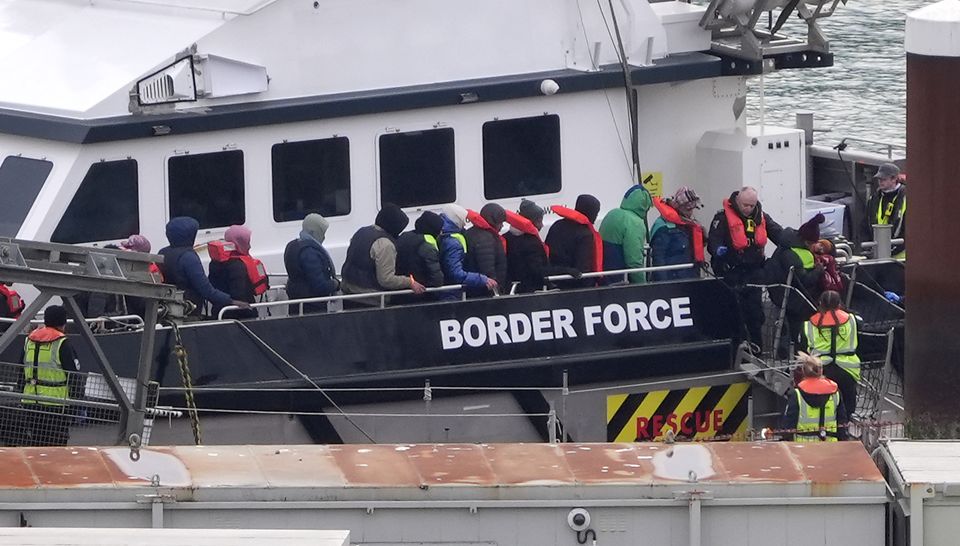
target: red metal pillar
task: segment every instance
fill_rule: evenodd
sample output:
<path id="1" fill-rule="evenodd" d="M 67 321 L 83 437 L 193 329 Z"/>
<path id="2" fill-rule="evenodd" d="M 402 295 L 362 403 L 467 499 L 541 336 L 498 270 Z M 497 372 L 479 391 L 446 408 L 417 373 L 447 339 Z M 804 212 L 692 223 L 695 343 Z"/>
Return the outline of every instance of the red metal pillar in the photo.
<path id="1" fill-rule="evenodd" d="M 957 240 L 960 229 L 960 73 L 960 0 L 944 0 L 908 15 L 906 32 L 907 80 L 908 267 L 906 272 L 908 303 L 906 334 L 905 397 L 912 434 L 926 437 L 957 436 L 960 422 L 960 251 Z"/>

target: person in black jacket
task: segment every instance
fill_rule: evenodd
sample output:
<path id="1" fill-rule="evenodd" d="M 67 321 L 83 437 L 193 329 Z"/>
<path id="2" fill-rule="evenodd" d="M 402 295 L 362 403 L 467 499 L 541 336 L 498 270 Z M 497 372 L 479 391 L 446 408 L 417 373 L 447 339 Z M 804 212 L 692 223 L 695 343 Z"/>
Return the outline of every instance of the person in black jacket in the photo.
<path id="1" fill-rule="evenodd" d="M 473 224 L 465 233 L 469 251 L 466 255 L 465 270 L 476 272 L 496 280 L 501 290 L 505 290 L 508 285 L 506 247 L 505 240 L 500 233 L 506 220 L 506 213 L 501 205 L 494 203 L 488 203 L 481 208 L 480 212 L 468 211 L 467 219 Z M 468 290 L 468 296 L 478 297 L 489 296 L 489 290 Z"/>
<path id="2" fill-rule="evenodd" d="M 762 284 L 765 280 L 763 269 L 767 241 L 779 246 L 782 227 L 763 211 L 755 188 L 745 187 L 729 195 L 729 199 L 724 200 L 722 209 L 717 212 L 711 223 L 708 238 L 708 250 L 711 255 L 711 264 L 714 275 L 723 278 L 727 284 L 738 290 L 743 318 L 750 341 L 762 348 L 762 327 L 765 319 L 762 304 L 762 294 L 759 288 L 744 287 L 748 284 Z"/>
<path id="3" fill-rule="evenodd" d="M 901 173 L 899 167 L 892 163 L 887 163 L 880 166 L 873 179 L 877 184 L 877 190 L 870 199 L 867 205 L 862 224 L 863 241 L 873 241 L 873 234 L 872 225 L 876 224 L 885 225 L 892 225 L 891 239 L 905 238 L 906 224 L 906 187 L 901 178 Z M 906 258 L 905 241 L 903 244 L 893 245 L 891 251 L 892 256 L 896 258 Z"/>
<path id="4" fill-rule="evenodd" d="M 561 207 L 552 207 L 553 211 L 563 217 L 551 226 L 545 241 L 550 250 L 550 265 L 571 268 L 583 273 L 602 271 L 603 265 L 603 250 L 602 241 L 594 226 L 601 207 L 599 200 L 592 195 L 584 194 L 577 197 L 574 211 Z M 595 286 L 598 279 L 582 279 L 558 282 L 557 286 L 567 288 L 577 288 Z"/>
<path id="5" fill-rule="evenodd" d="M 227 259 L 223 262 L 212 259 L 209 266 L 209 278 L 212 285 L 217 289 L 227 293 L 235 300 L 250 303 L 255 303 L 255 290 L 246 267 L 243 262 L 238 259 Z M 252 232 L 243 225 L 232 225 L 225 231 L 224 240 L 233 244 L 235 256 L 249 256 Z M 255 318 L 259 315 L 254 308 L 230 310 L 224 313 L 224 319 L 242 319 Z M 213 305 L 212 316 L 217 318 L 223 306 Z"/>
<path id="6" fill-rule="evenodd" d="M 824 266 L 816 262 L 812 249 L 818 244 L 820 232 L 819 225 L 823 223 L 825 218 L 822 214 L 818 214 L 798 229 L 786 228 L 781 232 L 780 245 L 764 266 L 767 284 L 778 285 L 786 285 L 792 268 L 793 274 L 790 286 L 794 289 L 788 289 L 781 286 L 770 286 L 769 291 L 770 299 L 778 306 L 786 305 L 786 318 L 789 337 L 780 347 L 782 357 L 793 353 L 788 349 L 791 343 L 799 347 L 802 324 L 816 311 L 808 302 L 818 301 L 821 281 L 824 271 Z"/>
<path id="7" fill-rule="evenodd" d="M 397 254 L 396 263 L 396 274 L 401 275 L 410 275 L 418 282 L 426 287 L 438 287 L 443 285 L 444 278 L 440 263 L 438 242 L 443 225 L 443 219 L 437 214 L 430 211 L 424 211 L 416 221 L 414 230 L 402 233 L 396 243 Z M 393 299 L 397 303 L 410 303 L 436 300 L 436 293 L 425 293 L 420 295 L 414 294 L 397 296 Z"/>
<path id="8" fill-rule="evenodd" d="M 288 243 L 284 252 L 284 262 L 288 277 L 286 289 L 289 300 L 332 296 L 339 290 L 340 285 L 332 259 L 322 244 L 329 225 L 328 221 L 319 214 L 311 213 L 304 218 L 301 231 L 298 238 Z M 325 312 L 327 307 L 326 303 L 308 303 L 303 305 L 303 312 L 308 313 Z M 299 314 L 301 306 L 294 304 L 289 306 L 289 314 Z"/>
<path id="9" fill-rule="evenodd" d="M 541 239 L 539 233 L 543 226 L 543 209 L 530 200 L 522 199 L 518 213 L 507 212 L 507 221 L 512 227 L 505 236 L 509 281 L 519 283 L 516 293 L 530 293 L 541 289 L 547 284 L 546 277 L 553 275 L 568 274 L 579 277 L 581 271 L 571 268 L 550 266 L 547 246 Z"/>

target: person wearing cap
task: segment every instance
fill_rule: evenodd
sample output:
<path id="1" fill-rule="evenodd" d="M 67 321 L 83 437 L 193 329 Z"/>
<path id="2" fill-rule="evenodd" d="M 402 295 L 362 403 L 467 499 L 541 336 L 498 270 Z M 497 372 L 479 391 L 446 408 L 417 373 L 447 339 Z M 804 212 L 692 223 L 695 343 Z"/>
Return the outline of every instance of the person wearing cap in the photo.
<path id="1" fill-rule="evenodd" d="M 401 208 L 391 203 L 384 203 L 373 224 L 359 229 L 351 238 L 342 271 L 342 289 L 345 294 L 359 294 L 386 291 L 411 290 L 418 295 L 425 291 L 424 285 L 409 276 L 396 274 L 397 249 L 394 243 L 409 222 L 409 218 Z M 345 308 L 369 305 L 379 305 L 379 299 L 375 300 L 362 300 L 344 301 Z"/>
<path id="2" fill-rule="evenodd" d="M 836 383 L 824 377 L 821 362 L 817 357 L 800 352 L 798 358 L 800 369 L 800 379 L 796 384 L 795 389 L 787 395 L 787 403 L 780 427 L 787 432 L 783 436 L 784 440 L 800 442 L 817 442 L 821 441 L 834 442 L 846 439 L 846 428 L 840 425 L 847 422 L 846 411 Z"/>
<path id="3" fill-rule="evenodd" d="M 469 251 L 466 257 L 465 267 L 466 271 L 474 271 L 496 280 L 501 290 L 508 285 L 506 249 L 506 242 L 501 234 L 506 218 L 506 213 L 501 205 L 494 203 L 488 203 L 481 208 L 480 212 L 468 210 L 467 220 L 473 225 L 464 233 Z M 485 296 L 489 293 L 485 288 L 481 291 L 468 291 L 468 296 Z"/>
<path id="4" fill-rule="evenodd" d="M 218 260 L 212 251 L 209 269 L 209 278 L 212 285 L 217 289 L 227 293 L 235 300 L 254 303 L 258 291 L 262 293 L 269 288 L 269 282 L 261 262 L 250 255 L 252 231 L 243 225 L 232 225 L 224 232 L 224 241 L 232 247 L 228 254 Z M 225 311 L 223 319 L 242 319 L 255 318 L 259 315 L 254 308 Z M 218 318 L 222 307 L 214 305 L 211 315 Z"/>
<path id="5" fill-rule="evenodd" d="M 550 261 L 552 265 L 575 269 L 582 273 L 603 271 L 603 241 L 594 225 L 601 207 L 600 201 L 591 194 L 578 195 L 574 209 L 556 205 L 551 207 L 552 211 L 562 217 L 550 227 L 545 241 L 550 249 Z M 558 286 L 566 288 L 576 288 L 596 286 L 598 278 L 583 279 L 557 282 Z"/>
<path id="6" fill-rule="evenodd" d="M 746 186 L 734 192 L 723 203 L 722 208 L 714 217 L 709 228 L 707 249 L 711 256 L 712 272 L 738 291 L 745 326 L 750 340 L 758 346 L 762 346 L 762 328 L 764 319 L 761 289 L 745 286 L 749 284 L 762 284 L 765 280 L 764 267 L 766 246 L 769 241 L 779 246 L 782 227 L 763 211 L 756 188 Z"/>
<path id="7" fill-rule="evenodd" d="M 440 239 L 440 259 L 444 277 L 444 283 L 448 285 L 462 285 L 467 290 L 475 293 L 484 290 L 491 293 L 497 290 L 498 285 L 495 279 L 474 271 L 466 271 L 465 266 L 465 258 L 470 252 L 464 232 L 468 210 L 456 204 L 447 204 L 442 207 L 442 211 L 440 215 L 443 220 L 443 226 Z M 440 294 L 440 299 L 449 300 L 460 298 L 460 294 L 456 292 L 448 292 Z"/>
<path id="8" fill-rule="evenodd" d="M 284 264 L 288 276 L 286 290 L 289 300 L 333 296 L 340 288 L 340 282 L 336 276 L 336 270 L 332 259 L 323 245 L 329 223 L 321 214 L 311 213 L 305 216 L 299 236 L 286 245 L 284 253 Z M 327 308 L 326 303 L 307 303 L 303 305 L 304 313 L 325 312 Z M 289 314 L 300 314 L 300 305 L 289 305 Z"/>
<path id="9" fill-rule="evenodd" d="M 902 181 L 901 172 L 898 166 L 892 163 L 885 163 L 880 166 L 873 178 L 877 185 L 877 190 L 868 202 L 864 216 L 863 229 L 864 240 L 868 241 L 873 240 L 873 234 L 872 225 L 876 224 L 893 226 L 891 239 L 905 238 L 905 219 L 907 207 L 906 186 Z M 906 252 L 905 243 L 893 245 L 890 253 L 896 258 L 906 258 Z"/>
<path id="10" fill-rule="evenodd" d="M 604 271 L 634 268 L 646 267 L 647 219 L 647 215 L 652 203 L 651 194 L 641 185 L 637 184 L 628 189 L 623 198 L 619 207 L 608 212 L 601 223 L 599 231 L 603 244 Z M 635 272 L 628 275 L 629 283 L 646 283 L 646 274 L 642 272 Z"/>
<path id="11" fill-rule="evenodd" d="M 147 237 L 140 234 L 133 234 L 125 240 L 120 242 L 120 247 L 124 250 L 145 253 L 150 253 L 151 249 L 151 244 Z"/>
<path id="12" fill-rule="evenodd" d="M 540 237 L 540 231 L 543 226 L 544 209 L 532 201 L 522 198 L 518 212 L 506 211 L 507 223 L 511 226 L 509 231 L 505 234 L 508 277 L 511 283 L 518 283 L 516 293 L 530 293 L 544 288 L 547 277 L 552 275 L 569 274 L 579 278 L 580 272 L 576 269 L 551 265 L 549 259 L 549 248 Z"/>
<path id="13" fill-rule="evenodd" d="M 441 216 L 431 211 L 424 211 L 415 223 L 414 230 L 402 233 L 397 240 L 396 246 L 397 250 L 396 269 L 396 274 L 411 276 L 418 282 L 427 287 L 441 287 L 444 283 L 444 277 L 440 262 L 439 241 L 444 222 Z M 438 299 L 432 294 L 395 296 L 394 301 L 398 303 L 412 303 Z"/>
<path id="14" fill-rule="evenodd" d="M 247 302 L 233 299 L 228 293 L 217 289 L 211 284 L 194 246 L 200 223 L 195 218 L 185 216 L 172 218 L 166 226 L 166 235 L 170 244 L 157 252 L 165 258 L 160 266 L 160 270 L 166 282 L 184 291 L 184 298 L 194 304 L 194 308 L 188 316 L 195 319 L 200 317 L 208 300 L 215 306 L 234 305 L 245 309 L 250 307 Z"/>
<path id="15" fill-rule="evenodd" d="M 70 438 L 68 424 L 70 417 L 65 400 L 81 398 L 83 389 L 82 375 L 76 374 L 80 369 L 80 363 L 65 333 L 67 314 L 64 306 L 52 305 L 44 310 L 44 326 L 31 331 L 25 341 L 20 361 L 24 367 L 18 371 L 17 390 L 28 396 L 44 397 L 43 401 L 24 397 L 20 402 L 20 410 L 14 409 L 3 415 L 16 419 L 16 423 L 4 423 L 3 431 L 7 445 L 32 446 L 65 446 Z"/>
<path id="16" fill-rule="evenodd" d="M 786 316 L 789 338 L 780 348 L 787 355 L 790 343 L 799 346 L 803 322 L 815 311 L 808 302 L 816 302 L 820 295 L 821 283 L 825 268 L 817 262 L 814 252 L 820 245 L 820 226 L 825 220 L 824 215 L 819 213 L 798 228 L 786 228 L 781 232 L 780 245 L 764 266 L 768 284 L 781 286 L 770 286 L 769 291 L 770 299 L 778 306 L 786 305 Z M 787 285 L 791 269 L 793 273 L 789 289 L 782 286 Z"/>
<path id="17" fill-rule="evenodd" d="M 692 188 L 683 185 L 668 199 L 653 198 L 653 203 L 660 215 L 651 228 L 651 247 L 652 263 L 653 267 L 696 263 L 696 267 L 669 271 L 656 271 L 651 273 L 651 280 L 664 281 L 694 278 L 698 278 L 704 261 L 704 229 L 693 217 L 694 211 L 702 207 L 700 198 Z"/>

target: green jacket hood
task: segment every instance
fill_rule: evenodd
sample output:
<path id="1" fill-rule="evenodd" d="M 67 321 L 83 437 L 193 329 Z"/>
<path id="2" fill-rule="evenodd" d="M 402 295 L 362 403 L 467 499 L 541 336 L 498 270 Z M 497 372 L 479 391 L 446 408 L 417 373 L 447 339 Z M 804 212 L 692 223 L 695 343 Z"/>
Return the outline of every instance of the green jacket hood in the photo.
<path id="1" fill-rule="evenodd" d="M 620 205 L 620 209 L 624 209 L 645 217 L 647 213 L 652 205 L 652 198 L 649 192 L 640 185 L 634 185 L 626 192 Z"/>

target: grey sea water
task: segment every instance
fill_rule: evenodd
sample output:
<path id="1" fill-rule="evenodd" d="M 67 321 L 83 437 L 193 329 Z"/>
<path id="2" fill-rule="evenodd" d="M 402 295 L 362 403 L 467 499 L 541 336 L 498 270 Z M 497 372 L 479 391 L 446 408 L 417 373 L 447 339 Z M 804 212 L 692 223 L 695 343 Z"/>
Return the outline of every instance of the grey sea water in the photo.
<path id="1" fill-rule="evenodd" d="M 849 136 L 865 138 L 887 142 L 905 142 L 905 55 L 903 45 L 906 14 L 937 0 L 849 0 L 846 6 L 840 5 L 834 15 L 820 23 L 835 55 L 835 64 L 831 68 L 808 70 L 786 70 L 764 77 L 765 122 L 769 124 L 793 126 L 796 111 L 811 111 L 815 113 L 818 128 L 829 129 L 828 133 L 817 133 L 817 143 L 832 143 Z M 751 78 L 747 112 L 750 123 L 758 123 L 760 118 L 759 78 Z M 789 35 L 796 36 L 801 27 L 795 21 L 790 24 Z"/>

